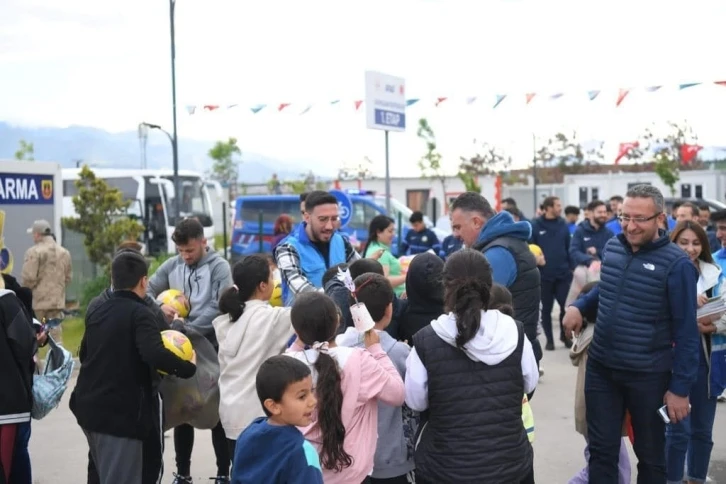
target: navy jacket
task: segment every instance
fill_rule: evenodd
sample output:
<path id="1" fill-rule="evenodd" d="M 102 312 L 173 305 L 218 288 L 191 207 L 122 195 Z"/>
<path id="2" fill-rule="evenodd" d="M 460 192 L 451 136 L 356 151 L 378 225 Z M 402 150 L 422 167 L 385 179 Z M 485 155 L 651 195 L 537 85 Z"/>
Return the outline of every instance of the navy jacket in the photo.
<path id="1" fill-rule="evenodd" d="M 259 417 L 250 424 L 238 438 L 235 450 L 231 479 L 232 484 L 262 483 L 279 484 L 322 484 L 323 480 L 317 451 L 303 436 L 297 428 L 291 425 L 270 425 L 265 417 Z"/>
<path id="2" fill-rule="evenodd" d="M 584 220 L 577 228 L 572 237 L 569 252 L 570 261 L 572 268 L 582 265 L 589 266 L 592 261 L 596 260 L 602 260 L 602 252 L 608 240 L 615 235 L 604 225 L 597 229 L 593 227 L 589 220 Z M 596 251 L 596 257 L 590 254 L 587 250 L 593 246 Z"/>
<path id="3" fill-rule="evenodd" d="M 570 271 L 569 253 L 571 237 L 567 222 L 562 218 L 550 219 L 540 216 L 532 222 L 532 229 L 531 242 L 538 245 L 542 250 L 546 262 L 545 266 L 539 268 L 541 273 L 541 279 L 550 281 L 560 279 L 569 275 Z"/>
<path id="4" fill-rule="evenodd" d="M 660 238 L 633 252 L 623 234 L 610 239 L 605 248 L 600 282 L 596 288 L 573 304 L 586 317 L 590 318 L 596 309 L 597 317 L 593 339 L 588 351 L 589 357 L 609 368 L 637 372 L 673 372 L 668 390 L 680 396 L 687 396 L 697 375 L 700 341 L 696 320 L 697 270 L 680 248 L 671 242 L 664 231 L 660 231 Z"/>
<path id="5" fill-rule="evenodd" d="M 722 244 L 718 238 L 717 238 L 715 230 L 709 228 L 706 232 L 709 241 L 710 249 L 711 253 L 719 251 L 722 247 Z"/>
<path id="6" fill-rule="evenodd" d="M 443 240 L 439 254 L 442 259 L 445 259 L 453 253 L 461 249 L 463 245 L 462 241 L 452 235 L 449 235 Z"/>
<path id="7" fill-rule="evenodd" d="M 437 255 L 440 249 L 440 243 L 435 233 L 431 229 L 427 228 L 421 232 L 417 232 L 412 229 L 407 232 L 403 246 L 404 252 L 409 255 L 413 255 L 425 252 L 432 248 Z"/>

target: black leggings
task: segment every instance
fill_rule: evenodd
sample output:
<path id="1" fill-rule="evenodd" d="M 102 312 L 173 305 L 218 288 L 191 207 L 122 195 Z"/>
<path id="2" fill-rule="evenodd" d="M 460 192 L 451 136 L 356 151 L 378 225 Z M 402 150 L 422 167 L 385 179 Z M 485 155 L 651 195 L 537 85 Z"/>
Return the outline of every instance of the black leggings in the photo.
<path id="1" fill-rule="evenodd" d="M 185 424 L 174 428 L 174 444 L 176 455 L 177 474 L 181 476 L 190 476 L 191 458 L 194 442 L 194 428 L 189 425 Z M 217 469 L 217 476 L 229 477 L 229 472 L 231 459 L 226 436 L 221 424 L 221 421 L 211 430 L 213 447 L 215 453 Z"/>

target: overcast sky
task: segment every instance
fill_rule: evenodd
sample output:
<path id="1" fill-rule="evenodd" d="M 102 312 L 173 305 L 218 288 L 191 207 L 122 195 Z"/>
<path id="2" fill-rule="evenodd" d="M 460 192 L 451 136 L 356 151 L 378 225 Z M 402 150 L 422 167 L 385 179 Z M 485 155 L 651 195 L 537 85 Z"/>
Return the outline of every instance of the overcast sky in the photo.
<path id="1" fill-rule="evenodd" d="M 577 128 L 583 138 L 605 139 L 607 156 L 613 156 L 619 142 L 632 140 L 650 120 L 689 119 L 704 144 L 726 145 L 722 119 L 726 108 L 726 87 L 711 84 L 678 91 L 678 83 L 726 80 L 723 28 L 726 2 L 713 0 L 683 2 L 555 0 L 376 0 L 358 1 L 320 0 L 294 1 L 178 0 L 176 10 L 179 137 L 213 140 L 235 135 L 243 149 L 286 160 L 315 160 L 329 171 L 345 160 L 370 157 L 382 171 L 383 133 L 365 129 L 365 115 L 353 109 L 353 101 L 364 97 L 364 70 L 371 69 L 406 78 L 407 96 L 423 99 L 408 110 L 409 132 L 391 135 L 393 174 L 407 174 L 424 149 L 415 135 L 415 121 L 425 115 L 437 133 L 447 166 L 454 169 L 460 156 L 473 152 L 472 139 L 489 140 L 510 152 L 521 165 L 530 158 L 533 132 L 544 138 L 563 128 Z M 115 131 L 132 130 L 143 120 L 171 127 L 168 3 L 163 0 L 128 0 L 121 2 L 90 0 L 1 0 L 0 31 L 0 119 L 23 124 L 62 126 L 81 124 Z M 233 110 L 188 116 L 186 104 L 241 104 Z M 284 102 L 294 103 L 281 114 L 273 109 L 254 114 L 247 107 L 263 102 L 276 106 Z M 619 109 L 614 107 L 618 89 L 636 87 Z M 495 111 L 491 108 L 497 93 L 510 95 Z M 596 101 L 588 101 L 587 90 L 602 89 Z M 524 93 L 538 92 L 531 105 L 525 106 Z M 666 86 L 654 94 L 641 88 L 654 85 Z M 450 99 L 436 109 L 434 99 L 445 96 Z M 306 115 L 298 115 L 309 103 L 316 103 Z M 556 101 L 546 99 L 550 94 L 566 93 Z M 477 102 L 468 106 L 465 99 L 477 96 Z M 336 98 L 342 103 L 332 108 L 327 104 Z"/>

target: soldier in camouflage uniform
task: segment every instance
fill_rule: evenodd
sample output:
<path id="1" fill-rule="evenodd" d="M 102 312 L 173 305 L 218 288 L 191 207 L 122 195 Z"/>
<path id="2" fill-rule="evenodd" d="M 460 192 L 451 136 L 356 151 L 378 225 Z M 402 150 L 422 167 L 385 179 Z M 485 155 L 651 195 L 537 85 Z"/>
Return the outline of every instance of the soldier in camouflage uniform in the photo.
<path id="1" fill-rule="evenodd" d="M 32 235 L 35 245 L 26 251 L 22 271 L 22 285 L 31 289 L 33 293 L 33 309 L 38 320 L 42 322 L 54 318 L 62 318 L 65 305 L 65 292 L 66 286 L 71 280 L 72 273 L 70 253 L 55 241 L 50 224 L 44 220 L 37 220 L 28 231 Z M 51 330 L 50 334 L 56 342 L 61 342 L 62 336 L 62 331 L 60 326 Z"/>

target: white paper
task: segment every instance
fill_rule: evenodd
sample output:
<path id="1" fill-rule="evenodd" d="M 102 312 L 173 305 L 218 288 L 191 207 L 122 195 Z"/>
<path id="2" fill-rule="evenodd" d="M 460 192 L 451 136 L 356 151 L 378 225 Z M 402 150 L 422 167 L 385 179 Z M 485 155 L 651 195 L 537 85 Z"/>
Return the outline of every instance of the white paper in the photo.
<path id="1" fill-rule="evenodd" d="M 358 303 L 350 307 L 351 314 L 354 324 L 355 329 L 360 332 L 364 333 L 372 329 L 376 325 L 369 313 L 364 303 Z"/>

